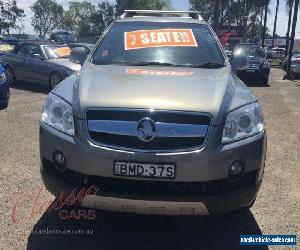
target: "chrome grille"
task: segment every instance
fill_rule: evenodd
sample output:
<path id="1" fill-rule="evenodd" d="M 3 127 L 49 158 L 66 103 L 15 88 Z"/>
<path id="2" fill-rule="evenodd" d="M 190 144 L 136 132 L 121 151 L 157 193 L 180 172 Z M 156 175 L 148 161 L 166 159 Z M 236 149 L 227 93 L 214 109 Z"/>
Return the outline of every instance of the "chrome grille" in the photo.
<path id="1" fill-rule="evenodd" d="M 154 110 L 144 110 L 128 109 L 124 110 L 116 109 L 89 109 L 86 113 L 86 121 L 87 129 L 90 141 L 94 144 L 115 149 L 135 151 L 166 152 L 183 151 L 200 149 L 203 145 L 207 136 L 211 122 L 211 117 L 207 114 L 195 112 L 185 112 Z M 139 122 L 144 119 L 149 119 L 155 124 L 155 137 L 150 141 L 142 141 L 138 136 L 137 129 Z"/>
<path id="2" fill-rule="evenodd" d="M 249 64 L 249 68 L 252 69 L 259 69 L 260 67 L 260 62 L 250 62 Z"/>

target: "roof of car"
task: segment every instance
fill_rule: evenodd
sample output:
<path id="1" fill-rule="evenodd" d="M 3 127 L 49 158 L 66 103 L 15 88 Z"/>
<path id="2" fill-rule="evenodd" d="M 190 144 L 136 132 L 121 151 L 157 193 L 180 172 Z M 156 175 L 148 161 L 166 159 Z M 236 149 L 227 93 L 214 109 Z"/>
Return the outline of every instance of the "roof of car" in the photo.
<path id="1" fill-rule="evenodd" d="M 117 19 L 116 22 L 173 22 L 192 23 L 196 23 L 207 24 L 207 22 L 200 20 L 194 19 L 190 17 L 170 17 L 152 16 L 135 16 L 131 17 L 128 17 Z"/>
<path id="2" fill-rule="evenodd" d="M 239 43 L 235 46 L 261 46 L 259 44 L 255 43 Z"/>
<path id="3" fill-rule="evenodd" d="M 52 41 L 46 40 L 24 40 L 21 45 L 26 45 L 24 44 L 29 45 L 60 45 Z"/>
<path id="4" fill-rule="evenodd" d="M 68 46 L 73 47 L 95 47 L 95 44 L 87 43 L 69 43 Z"/>

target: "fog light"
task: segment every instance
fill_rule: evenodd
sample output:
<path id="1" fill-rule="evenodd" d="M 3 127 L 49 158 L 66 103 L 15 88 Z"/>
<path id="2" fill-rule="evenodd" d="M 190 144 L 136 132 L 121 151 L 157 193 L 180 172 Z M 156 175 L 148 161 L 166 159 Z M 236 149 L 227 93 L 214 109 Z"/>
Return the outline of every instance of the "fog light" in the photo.
<path id="1" fill-rule="evenodd" d="M 244 170 L 244 167 L 241 161 L 237 161 L 233 163 L 229 168 L 229 178 L 234 179 L 236 179 L 243 175 Z"/>
<path id="2" fill-rule="evenodd" d="M 65 157 L 62 151 L 58 150 L 56 150 L 53 155 L 54 162 L 57 169 L 62 172 L 63 171 L 65 170 L 66 166 L 66 162 Z"/>

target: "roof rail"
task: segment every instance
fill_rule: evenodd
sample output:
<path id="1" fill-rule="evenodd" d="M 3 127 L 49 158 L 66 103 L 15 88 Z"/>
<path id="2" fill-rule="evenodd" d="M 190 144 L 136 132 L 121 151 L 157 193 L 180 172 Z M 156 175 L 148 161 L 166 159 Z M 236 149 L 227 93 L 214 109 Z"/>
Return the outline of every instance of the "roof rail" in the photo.
<path id="1" fill-rule="evenodd" d="M 155 16 L 159 15 L 164 16 L 169 16 L 171 15 L 178 16 L 182 17 L 187 16 L 191 18 L 203 21 L 204 20 L 198 11 L 178 11 L 160 10 L 124 10 L 124 13 L 119 17 L 122 18 L 137 16 L 151 16 L 151 15 Z"/>

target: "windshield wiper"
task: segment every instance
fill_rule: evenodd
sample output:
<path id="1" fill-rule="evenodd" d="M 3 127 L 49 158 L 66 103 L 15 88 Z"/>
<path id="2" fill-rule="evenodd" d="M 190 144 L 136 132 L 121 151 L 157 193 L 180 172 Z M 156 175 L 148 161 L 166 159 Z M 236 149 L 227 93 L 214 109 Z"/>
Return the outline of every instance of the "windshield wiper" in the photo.
<path id="1" fill-rule="evenodd" d="M 174 67 L 178 67 L 195 68 L 220 68 L 225 66 L 225 64 L 218 63 L 214 62 L 207 62 L 200 64 L 177 64 L 158 62 L 111 62 L 105 64 L 117 64 L 131 66 L 159 66 Z"/>
<path id="2" fill-rule="evenodd" d="M 133 66 L 150 66 L 154 65 L 155 67 L 155 65 L 162 66 L 166 66 L 175 67 L 182 66 L 180 65 L 170 63 L 156 62 L 129 62 L 128 65 Z M 126 62 L 125 64 L 127 64 Z"/>
<path id="3" fill-rule="evenodd" d="M 198 64 L 186 64 L 181 66 L 184 66 L 194 68 L 221 68 L 225 66 L 225 64 L 214 62 L 204 62 L 206 63 Z"/>

